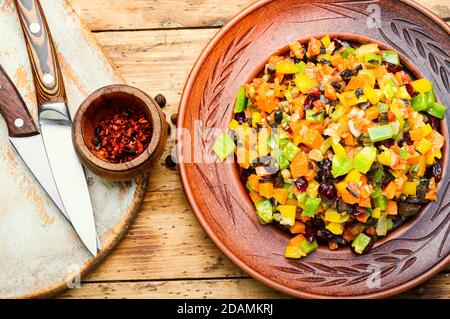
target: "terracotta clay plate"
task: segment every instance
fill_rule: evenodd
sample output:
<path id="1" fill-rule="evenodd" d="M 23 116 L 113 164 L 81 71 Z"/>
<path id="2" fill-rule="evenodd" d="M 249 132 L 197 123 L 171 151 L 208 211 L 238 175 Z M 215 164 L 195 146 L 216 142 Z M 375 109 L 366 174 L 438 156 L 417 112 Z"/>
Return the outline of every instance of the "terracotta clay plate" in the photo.
<path id="1" fill-rule="evenodd" d="M 443 180 L 439 184 L 438 201 L 427 205 L 418 216 L 376 244 L 368 255 L 357 256 L 346 249 L 331 252 L 325 246 L 301 260 L 289 260 L 282 257 L 289 237 L 274 226 L 261 226 L 256 219 L 254 207 L 240 181 L 235 163 L 217 163 L 210 149 L 219 131 L 212 128 L 225 129 L 231 119 L 235 95 L 240 85 L 247 82 L 258 72 L 269 56 L 291 41 L 329 33 L 352 39 L 372 39 L 400 53 L 404 64 L 417 66 L 412 71 L 433 81 L 438 98 L 443 104 L 450 105 L 450 38 L 448 25 L 425 9 L 410 1 L 387 0 L 349 1 L 266 0 L 258 2 L 242 12 L 216 35 L 200 56 L 187 82 L 181 103 L 178 124 L 178 147 L 181 178 L 189 201 L 201 225 L 219 248 L 235 263 L 252 276 L 278 290 L 299 297 L 386 297 L 402 292 L 426 280 L 444 268 L 450 262 L 450 196 L 448 166 L 448 114 L 442 125 L 442 132 L 446 137 Z"/>

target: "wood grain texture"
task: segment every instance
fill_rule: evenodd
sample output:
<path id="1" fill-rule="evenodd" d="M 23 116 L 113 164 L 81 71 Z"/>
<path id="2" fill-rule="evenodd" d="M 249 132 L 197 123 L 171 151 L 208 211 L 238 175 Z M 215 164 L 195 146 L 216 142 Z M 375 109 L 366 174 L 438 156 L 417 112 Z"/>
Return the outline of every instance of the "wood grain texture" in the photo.
<path id="1" fill-rule="evenodd" d="M 222 26 L 241 10 L 256 1 L 253 0 L 232 0 L 226 1 L 204 0 L 172 0 L 168 1 L 154 0 L 68 0 L 74 9 L 82 18 L 87 25 L 89 29 L 96 31 L 121 30 L 129 30 L 183 28 L 216 27 Z M 444 18 L 450 18 L 450 10 L 448 4 L 443 0 L 417 0 L 417 2 Z M 108 8 L 108 14 L 99 14 L 104 8 Z"/>
<path id="2" fill-rule="evenodd" d="M 59 62 L 57 59 L 56 51 L 46 18 L 39 1 L 33 0 L 14 0 L 20 20 L 31 64 L 37 97 L 38 107 L 45 104 L 66 102 L 66 96 L 64 83 Z"/>
<path id="3" fill-rule="evenodd" d="M 234 278 L 230 279 L 223 279 L 183 280 L 171 281 L 163 280 L 132 282 L 96 283 L 86 283 L 82 285 L 80 289 L 71 289 L 62 294 L 60 298 L 104 298 L 108 299 L 129 298 L 166 298 L 181 299 L 196 298 L 200 299 L 215 298 L 270 299 L 293 298 L 268 287 L 253 279 L 247 278 Z M 450 283 L 448 274 L 440 274 L 413 290 L 404 293 L 395 297 L 401 299 L 426 299 L 435 298 L 446 299 L 450 298 Z"/>
<path id="4" fill-rule="evenodd" d="M 39 134 L 39 131 L 23 99 L 17 89 L 0 65 L 0 112 L 5 120 L 8 130 L 9 137 L 24 137 Z M 20 118 L 23 121 L 22 126 L 16 126 L 15 121 Z"/>
<path id="5" fill-rule="evenodd" d="M 268 297 L 277 292 L 262 285 L 265 290 L 253 288 L 262 284 L 252 279 L 223 279 L 229 277 L 246 276 L 225 257 L 209 240 L 193 215 L 184 197 L 177 171 L 167 169 L 163 162 L 173 146 L 173 138 L 167 145 L 162 158 L 153 170 L 149 182 L 149 187 L 143 207 L 129 233 L 111 256 L 85 279 L 86 284 L 76 291 L 71 290 L 64 297 L 72 296 L 96 298 L 134 296 L 138 298 L 184 296 L 218 298 L 222 296 L 237 297 L 245 296 L 247 290 L 256 291 L 252 296 L 256 298 Z M 182 89 L 193 64 L 203 48 L 217 30 L 217 24 L 221 25 L 241 9 L 254 1 L 234 0 L 224 3 L 211 0 L 190 2 L 182 0 L 170 1 L 136 1 L 68 0 L 92 31 L 107 31 L 94 34 L 128 83 L 139 87 L 152 95 L 162 93 L 167 97 L 168 105 L 164 110 L 168 117 L 177 110 Z M 450 280 L 446 274 L 432 278 L 433 285 L 426 284 L 407 292 L 410 296 L 447 297 Z M 442 1 L 437 0 L 427 1 L 419 1 L 444 17 L 450 17 L 449 6 L 442 5 Z M 195 6 L 209 7 L 208 15 L 200 14 Z M 211 280 L 202 278 L 222 278 L 211 287 Z M 170 22 L 168 26 L 160 24 L 164 17 Z M 110 10 L 108 15 L 103 14 L 105 6 Z M 177 13 L 174 7 L 187 9 Z M 126 280 L 135 280 L 143 282 L 131 283 Z M 126 14 L 124 8 L 131 11 L 131 15 Z M 229 8 L 237 9 L 229 14 Z M 122 30 L 119 32 L 111 32 L 107 30 Z M 198 26 L 205 28 L 189 29 Z M 175 30 L 169 28 L 188 28 Z"/>

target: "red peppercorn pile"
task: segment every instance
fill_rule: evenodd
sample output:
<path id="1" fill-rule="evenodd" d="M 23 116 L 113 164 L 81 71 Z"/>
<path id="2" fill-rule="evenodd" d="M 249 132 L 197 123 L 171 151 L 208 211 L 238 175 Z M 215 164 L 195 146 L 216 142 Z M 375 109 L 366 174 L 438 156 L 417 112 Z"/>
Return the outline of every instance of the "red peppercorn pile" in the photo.
<path id="1" fill-rule="evenodd" d="M 91 139 L 95 148 L 104 159 L 113 163 L 122 163 L 130 161 L 139 156 L 149 144 L 152 136 L 151 126 L 143 111 L 138 109 L 121 110 L 111 115 L 109 115 L 99 122 L 95 130 L 95 136 Z"/>

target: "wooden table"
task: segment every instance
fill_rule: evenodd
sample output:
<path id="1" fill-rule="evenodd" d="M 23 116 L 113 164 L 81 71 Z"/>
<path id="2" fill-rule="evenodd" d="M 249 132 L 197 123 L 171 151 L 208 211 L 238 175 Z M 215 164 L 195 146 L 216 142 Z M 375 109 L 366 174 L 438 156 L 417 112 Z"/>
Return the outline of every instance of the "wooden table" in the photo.
<path id="1" fill-rule="evenodd" d="M 172 137 L 161 160 L 152 173 L 147 194 L 142 209 L 127 235 L 111 255 L 94 271 L 84 279 L 81 288 L 68 291 L 61 296 L 64 298 L 283 298 L 287 297 L 249 277 L 227 259 L 209 239 L 196 220 L 184 195 L 177 171 L 166 169 L 164 159 L 174 145 L 172 129 Z M 152 95 L 163 93 L 169 102 L 164 111 L 169 116 L 177 111 L 184 83 L 197 57 L 210 38 L 232 17 L 242 9 L 253 2 L 253 0 L 93 0 L 67 0 L 95 35 L 127 82 L 142 89 Z M 401 297 L 450 298 L 450 267 L 445 272 L 438 275 L 423 285 L 401 295 Z M 419 2 L 450 22 L 450 0 L 420 0 Z"/>

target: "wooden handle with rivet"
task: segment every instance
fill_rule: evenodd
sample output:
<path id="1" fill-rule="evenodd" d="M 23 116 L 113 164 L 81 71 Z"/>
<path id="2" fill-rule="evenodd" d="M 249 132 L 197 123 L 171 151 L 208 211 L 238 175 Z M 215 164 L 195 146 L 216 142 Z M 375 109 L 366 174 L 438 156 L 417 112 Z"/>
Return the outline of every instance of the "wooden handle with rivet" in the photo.
<path id="1" fill-rule="evenodd" d="M 18 12 L 26 43 L 27 49 L 31 64 L 36 90 L 38 106 L 48 104 L 66 102 L 66 95 L 62 76 L 57 58 L 56 52 L 48 26 L 40 4 L 38 0 L 14 0 Z"/>
<path id="2" fill-rule="evenodd" d="M 39 134 L 37 127 L 17 89 L 7 75 L 0 65 L 0 112 L 4 118 L 8 128 L 9 137 L 24 137 Z"/>

